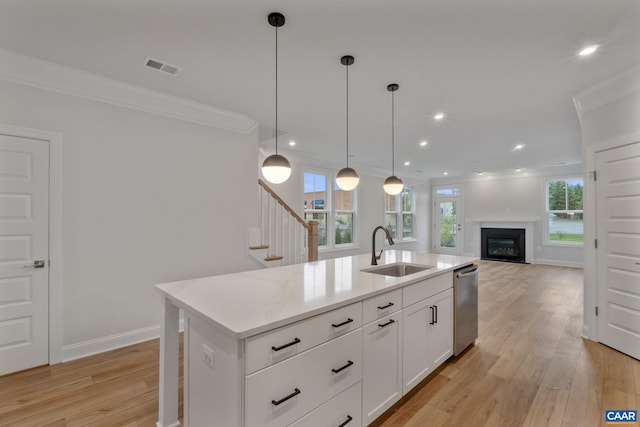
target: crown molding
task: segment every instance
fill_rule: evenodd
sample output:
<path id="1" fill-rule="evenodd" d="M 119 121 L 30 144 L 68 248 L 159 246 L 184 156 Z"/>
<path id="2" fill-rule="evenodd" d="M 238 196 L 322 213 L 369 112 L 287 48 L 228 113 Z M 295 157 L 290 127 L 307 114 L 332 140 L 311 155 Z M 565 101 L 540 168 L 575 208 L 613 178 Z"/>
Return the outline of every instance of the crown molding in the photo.
<path id="1" fill-rule="evenodd" d="M 640 92 L 640 63 L 626 70 L 596 84 L 574 95 L 573 100 L 580 121 L 582 121 L 582 116 L 586 113 L 630 95 Z"/>
<path id="2" fill-rule="evenodd" d="M 154 114 L 203 125 L 241 133 L 248 133 L 257 125 L 257 121 L 244 115 L 228 111 L 209 105 L 151 90 L 95 74 L 64 66 L 0 48 L 0 79 L 7 82 L 29 86 L 95 101 Z"/>

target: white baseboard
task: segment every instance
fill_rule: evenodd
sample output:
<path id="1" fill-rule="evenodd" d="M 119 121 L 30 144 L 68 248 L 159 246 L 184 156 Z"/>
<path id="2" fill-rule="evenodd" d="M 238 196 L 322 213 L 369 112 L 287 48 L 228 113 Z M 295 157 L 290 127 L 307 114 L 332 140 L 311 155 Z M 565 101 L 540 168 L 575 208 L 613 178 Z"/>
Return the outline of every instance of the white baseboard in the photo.
<path id="1" fill-rule="evenodd" d="M 532 263 L 538 264 L 551 265 L 556 266 L 569 267 L 582 268 L 584 267 L 583 262 L 577 261 L 550 260 L 544 259 L 535 259 Z"/>
<path id="2" fill-rule="evenodd" d="M 62 353 L 62 361 L 66 362 L 120 348 L 159 338 L 161 329 L 160 325 L 156 325 L 125 332 L 74 344 L 63 346 Z M 184 325 L 182 317 L 179 322 L 179 327 L 180 331 L 184 331 Z"/>

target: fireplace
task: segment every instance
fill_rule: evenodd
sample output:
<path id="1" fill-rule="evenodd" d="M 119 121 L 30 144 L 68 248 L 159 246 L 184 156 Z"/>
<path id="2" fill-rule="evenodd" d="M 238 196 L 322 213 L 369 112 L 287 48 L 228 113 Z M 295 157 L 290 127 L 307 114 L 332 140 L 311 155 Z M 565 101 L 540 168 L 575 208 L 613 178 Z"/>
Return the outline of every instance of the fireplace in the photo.
<path id="1" fill-rule="evenodd" d="M 525 229 L 517 228 L 481 228 L 481 259 L 524 263 L 526 262 L 525 251 Z"/>

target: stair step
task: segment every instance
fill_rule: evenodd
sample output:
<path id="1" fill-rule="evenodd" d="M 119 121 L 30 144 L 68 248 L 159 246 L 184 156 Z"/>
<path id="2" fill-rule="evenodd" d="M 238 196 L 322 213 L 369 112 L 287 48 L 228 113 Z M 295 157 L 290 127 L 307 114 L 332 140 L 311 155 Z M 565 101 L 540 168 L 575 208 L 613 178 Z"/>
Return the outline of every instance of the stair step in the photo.
<path id="1" fill-rule="evenodd" d="M 268 256 L 263 260 L 268 261 L 272 261 L 281 260 L 285 257 L 281 256 Z"/>
<path id="2" fill-rule="evenodd" d="M 258 245 L 256 246 L 249 246 L 249 249 L 252 250 L 268 249 L 269 247 L 269 245 Z"/>

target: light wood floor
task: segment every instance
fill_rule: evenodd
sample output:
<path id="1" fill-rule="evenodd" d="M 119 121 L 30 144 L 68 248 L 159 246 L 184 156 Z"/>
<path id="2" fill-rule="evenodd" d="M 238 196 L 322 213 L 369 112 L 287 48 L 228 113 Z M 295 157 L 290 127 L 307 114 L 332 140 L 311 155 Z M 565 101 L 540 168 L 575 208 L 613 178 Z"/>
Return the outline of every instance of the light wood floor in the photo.
<path id="1" fill-rule="evenodd" d="M 485 426 L 498 427 L 521 426 L 603 426 L 605 409 L 638 409 L 640 405 L 640 362 L 600 344 L 581 339 L 582 313 L 582 269 L 489 262 L 480 262 L 480 334 L 478 345 L 448 362 L 406 398 L 390 410 L 376 423 L 380 426 Z M 157 418 L 158 372 L 158 340 L 59 365 L 36 368 L 0 378 L 0 426 L 153 426 Z"/>

